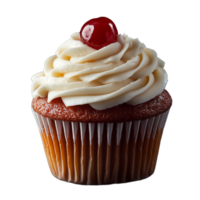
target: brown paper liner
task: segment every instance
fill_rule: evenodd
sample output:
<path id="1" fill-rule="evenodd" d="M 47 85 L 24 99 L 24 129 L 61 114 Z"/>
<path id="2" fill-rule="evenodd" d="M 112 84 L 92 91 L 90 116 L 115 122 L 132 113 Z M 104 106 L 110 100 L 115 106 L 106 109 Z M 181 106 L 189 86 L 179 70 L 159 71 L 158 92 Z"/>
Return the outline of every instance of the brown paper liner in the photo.
<path id="1" fill-rule="evenodd" d="M 58 179 L 74 183 L 88 185 L 97 185 L 118 183 L 122 183 L 139 180 L 146 178 L 152 175 L 155 169 L 162 135 L 169 111 L 154 117 L 144 120 L 137 120 L 129 122 L 113 123 L 93 123 L 71 122 L 58 120 L 54 120 L 45 117 L 33 111 L 34 116 L 38 125 L 49 167 L 53 175 Z"/>

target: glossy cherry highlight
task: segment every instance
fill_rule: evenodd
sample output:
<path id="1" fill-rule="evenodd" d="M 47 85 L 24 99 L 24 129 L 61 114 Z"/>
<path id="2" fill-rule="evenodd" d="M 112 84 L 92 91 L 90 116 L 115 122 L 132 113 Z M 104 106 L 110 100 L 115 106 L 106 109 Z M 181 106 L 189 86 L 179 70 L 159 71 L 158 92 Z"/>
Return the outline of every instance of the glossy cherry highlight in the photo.
<path id="1" fill-rule="evenodd" d="M 97 50 L 102 48 L 108 45 L 117 41 L 117 38 L 118 32 L 116 27 L 112 20 L 109 19 L 105 17 L 98 17 L 100 18 L 95 18 L 88 21 L 82 26 L 80 33 L 80 37 L 82 42 L 87 45 Z"/>

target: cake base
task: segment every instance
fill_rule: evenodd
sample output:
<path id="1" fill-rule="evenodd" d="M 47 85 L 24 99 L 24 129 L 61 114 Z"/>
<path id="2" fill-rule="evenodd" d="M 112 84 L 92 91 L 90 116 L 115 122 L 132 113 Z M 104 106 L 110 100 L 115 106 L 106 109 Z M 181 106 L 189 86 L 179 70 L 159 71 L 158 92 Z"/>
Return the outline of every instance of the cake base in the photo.
<path id="1" fill-rule="evenodd" d="M 107 122 L 100 123 L 90 122 L 72 122 L 64 120 L 55 120 L 44 116 L 37 112 L 33 111 L 36 121 L 38 125 L 48 163 L 52 174 L 57 178 L 61 180 L 78 184 L 89 185 L 98 185 L 120 183 L 135 181 L 145 179 L 153 174 L 156 166 L 159 149 L 163 131 L 169 111 L 169 108 L 167 111 L 151 118 L 140 120 L 133 120 L 126 122 L 111 123 Z"/>

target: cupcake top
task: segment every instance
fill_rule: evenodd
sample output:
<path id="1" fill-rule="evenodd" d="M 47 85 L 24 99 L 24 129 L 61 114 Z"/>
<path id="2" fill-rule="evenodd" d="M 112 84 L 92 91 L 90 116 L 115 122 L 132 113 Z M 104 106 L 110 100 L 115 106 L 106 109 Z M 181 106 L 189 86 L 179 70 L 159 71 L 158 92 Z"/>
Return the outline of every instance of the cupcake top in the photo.
<path id="1" fill-rule="evenodd" d="M 60 97 L 53 100 L 49 103 L 47 102 L 47 98 L 39 98 L 37 99 L 33 98 L 32 103 L 32 107 L 34 111 L 42 115 L 42 116 L 56 120 L 60 120 L 76 122 L 86 122 L 91 123 L 95 122 L 99 123 L 108 122 L 106 123 L 121 122 L 128 122 L 134 120 L 142 120 L 152 118 L 169 110 L 172 104 L 172 100 L 170 95 L 165 89 L 161 94 L 150 100 L 144 103 L 133 106 L 129 105 L 125 103 L 108 109 L 102 110 L 97 110 L 93 108 L 87 104 L 83 105 L 73 106 L 66 107 Z"/>
<path id="2" fill-rule="evenodd" d="M 102 110 L 116 106 L 124 103 L 132 105 L 140 104 L 148 101 L 162 93 L 167 83 L 167 73 L 163 68 L 165 63 L 158 58 L 156 53 L 153 49 L 146 48 L 144 44 L 137 39 L 133 39 L 125 35 L 118 34 L 117 30 L 113 22 L 107 18 L 99 18 L 91 20 L 84 24 L 80 31 L 71 35 L 71 38 L 58 47 L 56 54 L 48 58 L 45 62 L 44 67 L 44 71 L 38 73 L 32 77 L 32 94 L 33 98 L 43 97 L 47 97 L 49 103 L 60 96 L 66 107 L 80 105 L 88 104 L 93 108 L 97 110 Z"/>

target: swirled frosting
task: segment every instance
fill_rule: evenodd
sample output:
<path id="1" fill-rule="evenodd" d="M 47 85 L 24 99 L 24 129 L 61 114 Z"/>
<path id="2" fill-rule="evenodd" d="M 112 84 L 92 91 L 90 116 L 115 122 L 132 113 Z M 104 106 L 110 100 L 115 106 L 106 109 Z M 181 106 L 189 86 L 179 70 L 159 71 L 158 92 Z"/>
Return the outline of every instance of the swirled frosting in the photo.
<path id="1" fill-rule="evenodd" d="M 120 104 L 126 103 L 132 105 L 136 105 L 147 101 L 162 93 L 167 83 L 167 72 L 163 69 L 164 65 L 164 62 L 158 58 L 156 53 L 153 49 L 146 48 L 144 44 L 137 39 L 130 38 L 126 35 L 118 35 L 117 42 L 111 44 L 103 48 L 96 50 L 86 45 L 81 42 L 79 33 L 73 33 L 71 38 L 62 44 L 57 50 L 55 55 L 48 58 L 45 62 L 43 72 L 38 73 L 32 77 L 32 94 L 33 98 L 44 97 L 48 97 L 48 102 L 56 98 L 61 97 L 66 106 L 73 106 L 87 104 L 97 110 L 102 110 L 113 107 Z"/>

